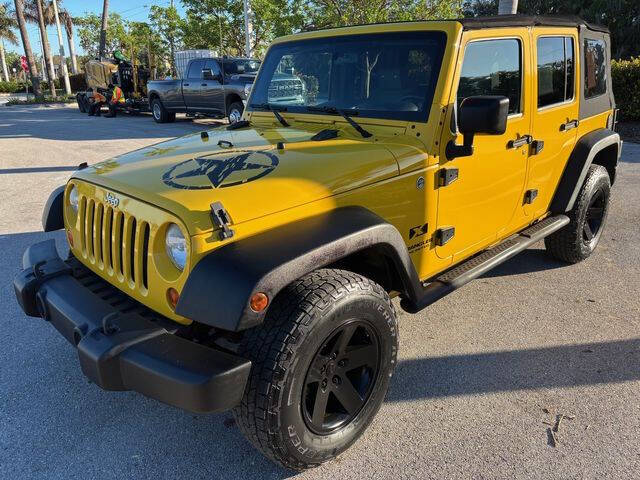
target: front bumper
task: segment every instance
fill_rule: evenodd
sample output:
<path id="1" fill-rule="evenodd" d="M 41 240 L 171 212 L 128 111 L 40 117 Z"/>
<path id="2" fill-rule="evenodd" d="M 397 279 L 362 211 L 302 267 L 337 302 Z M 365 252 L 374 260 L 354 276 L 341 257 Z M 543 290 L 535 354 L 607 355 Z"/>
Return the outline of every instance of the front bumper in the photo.
<path id="1" fill-rule="evenodd" d="M 59 257 L 53 239 L 29 247 L 24 254 L 23 261 L 24 270 L 14 278 L 14 288 L 18 302 L 27 315 L 41 317 L 50 322 L 71 344 L 76 346 L 82 371 L 92 381 L 105 390 L 133 390 L 160 401 L 189 411 L 202 413 L 227 410 L 238 404 L 242 397 L 251 366 L 250 361 L 221 350 L 216 350 L 176 335 L 177 327 L 120 293 L 93 274 L 79 270 L 72 261 L 64 261 Z M 113 305 L 122 304 L 122 297 L 126 297 L 125 308 Z M 88 288 L 97 283 L 103 283 L 102 288 Z"/>

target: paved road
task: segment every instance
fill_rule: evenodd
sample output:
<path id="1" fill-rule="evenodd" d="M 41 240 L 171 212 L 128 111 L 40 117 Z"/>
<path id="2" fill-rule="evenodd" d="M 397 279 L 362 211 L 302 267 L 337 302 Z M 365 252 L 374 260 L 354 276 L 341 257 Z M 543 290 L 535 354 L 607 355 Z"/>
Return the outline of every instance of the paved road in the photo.
<path id="1" fill-rule="evenodd" d="M 83 161 L 93 162 L 203 126 L 185 121 L 159 127 L 149 118 L 89 119 L 71 108 L 0 108 L 0 303 L 4 311 L 0 342 L 0 478 L 150 478 L 355 478 L 505 478 L 631 478 L 640 476 L 640 153 L 640 145 L 625 144 L 609 220 L 599 249 L 588 261 L 572 267 L 547 259 L 540 244 L 417 315 L 401 314 L 400 361 L 387 400 L 369 431 L 350 451 L 331 464 L 297 476 L 270 463 L 253 450 L 240 435 L 229 414 L 202 416 L 189 414 L 129 392 L 107 393 L 88 383 L 81 375 L 75 353 L 49 325 L 21 314 L 14 300 L 11 283 L 25 245 L 53 236 L 64 250 L 62 236 L 39 233 L 41 208 L 50 190 L 65 181 L 72 167 Z M 558 448 L 550 447 L 546 422 L 553 422 L 556 413 L 576 416 L 562 422 Z"/>

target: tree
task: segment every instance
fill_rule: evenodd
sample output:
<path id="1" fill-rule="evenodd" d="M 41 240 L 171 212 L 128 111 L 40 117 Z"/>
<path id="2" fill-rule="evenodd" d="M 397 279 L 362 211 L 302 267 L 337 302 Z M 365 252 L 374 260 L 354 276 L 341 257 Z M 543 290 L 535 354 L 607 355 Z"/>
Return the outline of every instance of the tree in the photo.
<path id="1" fill-rule="evenodd" d="M 12 29 L 17 27 L 17 23 L 10 9 L 9 3 L 0 3 L 0 62 L 2 65 L 2 71 L 5 81 L 9 82 L 9 72 L 7 66 L 7 60 L 4 47 L 4 40 L 11 44 L 17 45 L 18 41 L 16 36 Z"/>
<path id="2" fill-rule="evenodd" d="M 167 60 L 171 66 L 172 75 L 176 76 L 175 59 L 175 54 L 176 50 L 181 43 L 181 33 L 184 21 L 179 15 L 177 10 L 173 4 L 170 7 L 152 6 L 150 12 L 150 21 L 154 28 L 158 31 L 163 43 L 168 51 L 168 55 L 165 55 L 165 60 Z"/>
<path id="3" fill-rule="evenodd" d="M 101 30 L 102 21 L 101 16 L 93 13 L 89 13 L 81 17 L 76 17 L 75 20 L 80 45 L 91 58 L 99 58 Z M 110 13 L 108 21 L 108 26 L 106 34 L 105 54 L 110 54 L 115 50 L 120 49 L 127 37 L 126 25 L 121 16 L 116 13 Z"/>
<path id="4" fill-rule="evenodd" d="M 640 55 L 640 2 L 635 0 L 519 0 L 518 13 L 534 15 L 551 14 L 560 14 L 577 15 L 590 22 L 608 26 L 611 32 L 613 58 L 623 58 Z M 498 0 L 466 0 L 464 8 L 464 16 L 474 16 L 495 15 L 498 8 Z"/>
<path id="5" fill-rule="evenodd" d="M 46 22 L 44 14 L 44 9 L 42 0 L 29 0 L 25 5 L 25 9 L 24 14 L 27 21 L 38 24 L 40 32 L 44 56 L 51 95 L 54 97 L 56 96 L 55 83 L 55 72 L 46 26 Z"/>
<path id="6" fill-rule="evenodd" d="M 64 27 L 66 32 L 69 49 L 69 52 L 71 59 L 72 74 L 78 74 L 78 68 L 77 57 L 75 49 L 75 44 L 73 36 L 73 18 L 67 10 L 63 8 L 59 11 L 61 21 Z"/>
<path id="7" fill-rule="evenodd" d="M 14 0 L 15 9 L 18 26 L 20 32 L 23 45 L 29 68 L 29 71 L 35 95 L 37 97 L 43 96 L 40 87 L 40 81 L 31 46 L 26 26 L 26 21 L 24 15 L 24 7 L 23 0 Z"/>

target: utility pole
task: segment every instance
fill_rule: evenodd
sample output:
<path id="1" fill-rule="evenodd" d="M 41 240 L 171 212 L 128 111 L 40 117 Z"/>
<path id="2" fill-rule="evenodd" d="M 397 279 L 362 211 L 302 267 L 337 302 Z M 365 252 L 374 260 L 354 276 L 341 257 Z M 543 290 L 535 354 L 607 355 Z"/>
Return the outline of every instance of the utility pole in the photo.
<path id="1" fill-rule="evenodd" d="M 252 56 L 251 40 L 252 32 L 252 28 L 250 16 L 251 16 L 251 10 L 249 0 L 243 0 L 244 14 L 245 40 L 245 53 L 246 57 L 251 58 Z"/>
<path id="2" fill-rule="evenodd" d="M 499 0 L 498 11 L 498 15 L 513 14 L 517 14 L 518 0 Z"/>
<path id="3" fill-rule="evenodd" d="M 108 14 L 109 0 L 104 0 L 103 4 L 102 21 L 102 25 L 101 27 L 100 38 L 99 55 L 100 59 L 105 56 L 106 42 L 106 33 L 108 25 Z"/>
<path id="4" fill-rule="evenodd" d="M 72 95 L 70 84 L 66 60 L 64 49 L 64 45 L 57 4 L 57 0 L 52 0 L 56 25 L 59 44 L 59 52 L 61 67 L 63 75 L 65 85 L 66 95 Z"/>

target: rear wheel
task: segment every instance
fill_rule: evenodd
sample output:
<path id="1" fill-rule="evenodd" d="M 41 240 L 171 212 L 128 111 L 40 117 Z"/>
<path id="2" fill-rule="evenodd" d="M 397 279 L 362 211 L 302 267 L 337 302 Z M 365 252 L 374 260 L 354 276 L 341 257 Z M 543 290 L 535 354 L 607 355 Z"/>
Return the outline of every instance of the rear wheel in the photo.
<path id="1" fill-rule="evenodd" d="M 228 121 L 232 124 L 240 121 L 243 113 L 244 107 L 241 102 L 235 102 L 229 105 L 228 112 Z"/>
<path id="2" fill-rule="evenodd" d="M 87 113 L 88 111 L 85 98 L 84 99 L 84 94 L 77 93 L 76 98 L 78 106 L 78 107 L 81 113 Z"/>
<path id="3" fill-rule="evenodd" d="M 576 263 L 589 257 L 598 244 L 602 234 L 609 208 L 610 188 L 610 180 L 606 168 L 599 165 L 592 165 L 589 169 L 587 176 L 575 202 L 573 209 L 568 214 L 570 221 L 565 227 L 545 238 L 545 247 L 552 256 L 560 260 L 571 263 Z"/>
<path id="4" fill-rule="evenodd" d="M 166 110 L 159 98 L 154 98 L 151 103 L 151 108 L 154 120 L 158 123 L 162 123 L 173 122 L 175 119 L 175 113 L 171 113 Z"/>
<path id="5" fill-rule="evenodd" d="M 396 363 L 397 343 L 397 330 L 395 313 L 387 294 L 378 284 L 364 277 L 347 271 L 322 269 L 311 273 L 291 284 L 274 301 L 262 325 L 246 333 L 239 353 L 252 361 L 252 369 L 242 402 L 234 411 L 237 422 L 246 437 L 266 456 L 288 468 L 300 470 L 316 466 L 337 456 L 358 439 L 376 414 L 383 400 Z"/>

